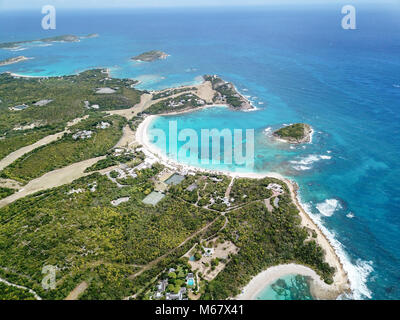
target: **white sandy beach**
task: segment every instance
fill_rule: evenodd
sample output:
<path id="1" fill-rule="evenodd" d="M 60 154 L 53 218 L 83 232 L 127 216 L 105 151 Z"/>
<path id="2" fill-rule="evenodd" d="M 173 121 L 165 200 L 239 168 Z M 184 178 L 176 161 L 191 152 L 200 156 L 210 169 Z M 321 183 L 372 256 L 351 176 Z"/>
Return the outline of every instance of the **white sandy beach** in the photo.
<path id="1" fill-rule="evenodd" d="M 260 273 L 251 280 L 242 291 L 242 293 L 235 298 L 238 300 L 255 300 L 258 295 L 262 292 L 265 287 L 274 283 L 278 279 L 288 275 L 302 275 L 310 278 L 310 289 L 312 296 L 317 297 L 320 299 L 335 299 L 337 295 L 337 291 L 329 285 L 322 281 L 315 271 L 305 266 L 291 263 L 293 264 L 286 264 L 272 267 Z"/>
<path id="2" fill-rule="evenodd" d="M 10 75 L 11 76 L 18 78 L 49 78 L 46 76 L 39 76 L 23 75 L 15 73 L 8 72 Z"/>
<path id="3" fill-rule="evenodd" d="M 159 149 L 149 142 L 147 135 L 148 127 L 157 116 L 152 115 L 147 117 L 139 126 L 136 132 L 136 139 L 137 143 L 143 146 L 143 152 L 149 157 L 160 162 L 165 166 L 182 171 L 205 172 L 219 174 L 224 174 L 233 177 L 255 178 L 258 179 L 266 177 L 270 177 L 280 179 L 286 183 L 290 191 L 292 199 L 298 208 L 301 219 L 301 224 L 305 227 L 315 230 L 317 236 L 316 241 L 325 250 L 325 259 L 328 264 L 335 268 L 334 283 L 330 285 L 325 284 L 317 274 L 311 269 L 304 266 L 296 265 L 285 265 L 272 267 L 264 271 L 254 278 L 244 290 L 242 299 L 251 299 L 271 281 L 285 275 L 293 273 L 311 276 L 314 280 L 312 290 L 312 294 L 321 299 L 334 299 L 342 293 L 347 292 L 350 287 L 348 277 L 338 256 L 328 239 L 314 222 L 301 205 L 298 199 L 297 193 L 298 185 L 275 172 L 262 173 L 244 172 L 214 171 L 196 167 L 180 163 L 169 158 L 165 155 Z"/>

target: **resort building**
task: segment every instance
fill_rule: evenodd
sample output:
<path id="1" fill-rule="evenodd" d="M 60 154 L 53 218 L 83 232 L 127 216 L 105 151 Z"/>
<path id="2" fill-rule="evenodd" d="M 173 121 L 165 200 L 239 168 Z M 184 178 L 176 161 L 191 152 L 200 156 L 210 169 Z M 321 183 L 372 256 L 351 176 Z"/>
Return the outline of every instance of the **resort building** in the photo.
<path id="1" fill-rule="evenodd" d="M 177 294 L 173 293 L 166 293 L 166 300 L 183 300 L 183 296 L 187 291 L 188 290 L 184 287 L 183 286 Z"/>
<path id="2" fill-rule="evenodd" d="M 100 122 L 101 123 L 97 124 L 96 128 L 101 129 L 105 129 L 110 127 L 110 123 L 106 122 L 102 122 L 104 121 Z"/>
<path id="3" fill-rule="evenodd" d="M 111 203 L 113 206 L 117 206 L 122 203 L 127 202 L 130 200 L 130 197 L 122 197 L 124 198 L 115 199 L 117 200 L 112 200 Z"/>
<path id="4" fill-rule="evenodd" d="M 197 189 L 198 187 L 196 183 L 191 184 L 190 186 L 188 186 L 186 190 L 190 192 L 191 192 Z"/>
<path id="5" fill-rule="evenodd" d="M 208 257 L 209 257 L 213 256 L 214 252 L 214 248 L 204 248 L 205 252 L 204 251 L 203 256 Z"/>
<path id="6" fill-rule="evenodd" d="M 270 183 L 267 187 L 267 189 L 271 190 L 273 191 L 275 195 L 279 195 L 284 193 L 284 190 L 282 186 L 278 184 L 274 183 Z"/>
<path id="7" fill-rule="evenodd" d="M 87 139 L 91 138 L 93 133 L 92 131 L 84 130 L 82 131 L 80 131 L 72 135 L 72 137 L 74 140 L 83 139 Z"/>
<path id="8" fill-rule="evenodd" d="M 34 106 L 44 106 L 48 104 L 54 100 L 48 99 L 43 99 L 45 100 L 41 100 L 35 103 L 34 102 Z"/>

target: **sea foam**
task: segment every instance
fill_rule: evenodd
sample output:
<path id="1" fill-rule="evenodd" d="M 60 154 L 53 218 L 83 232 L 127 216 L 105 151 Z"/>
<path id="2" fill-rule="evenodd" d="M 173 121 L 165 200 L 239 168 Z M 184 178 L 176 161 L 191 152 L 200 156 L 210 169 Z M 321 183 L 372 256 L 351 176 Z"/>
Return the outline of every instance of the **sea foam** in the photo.
<path id="1" fill-rule="evenodd" d="M 325 235 L 335 251 L 349 279 L 350 285 L 351 293 L 342 295 L 337 299 L 348 299 L 361 300 L 367 298 L 372 299 L 372 293 L 367 286 L 368 277 L 373 271 L 373 261 L 366 261 L 359 259 L 353 264 L 350 258 L 346 252 L 344 246 L 336 239 L 336 235 L 325 227 L 321 220 L 321 216 L 312 213 L 310 203 L 303 203 L 299 194 L 298 199 L 300 203 L 309 216 Z"/>
<path id="2" fill-rule="evenodd" d="M 355 217 L 354 213 L 350 212 L 345 216 L 350 219 L 351 219 Z"/>
<path id="3" fill-rule="evenodd" d="M 317 203 L 316 207 L 320 213 L 324 216 L 329 217 L 333 215 L 336 210 L 341 208 L 342 207 L 338 200 L 334 199 L 328 199 L 321 203 Z"/>
<path id="4" fill-rule="evenodd" d="M 296 170 L 301 171 L 305 170 L 309 170 L 312 168 L 312 164 L 315 162 L 322 160 L 327 160 L 331 159 L 331 156 L 321 155 L 308 155 L 308 156 L 302 159 L 298 160 L 294 160 L 290 161 L 294 166 L 292 167 Z"/>

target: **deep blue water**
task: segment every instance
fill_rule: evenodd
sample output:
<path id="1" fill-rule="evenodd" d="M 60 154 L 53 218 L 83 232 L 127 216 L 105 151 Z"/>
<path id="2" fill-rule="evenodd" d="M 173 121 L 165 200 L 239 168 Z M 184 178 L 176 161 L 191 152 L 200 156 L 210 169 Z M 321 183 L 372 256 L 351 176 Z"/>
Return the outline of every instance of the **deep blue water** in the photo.
<path id="1" fill-rule="evenodd" d="M 100 38 L 82 40 L 78 43 L 58 43 L 45 47 L 23 45 L 22 51 L 0 50 L 0 59 L 21 55 L 35 58 L 28 61 L 0 68 L 0 72 L 9 71 L 30 75 L 59 75 L 75 73 L 92 67 L 109 67 L 115 77 L 130 77 L 142 80 L 141 88 L 158 89 L 177 85 L 196 83 L 204 73 L 217 74 L 234 83 L 243 94 L 250 95 L 260 110 L 248 113 L 234 112 L 224 108 L 209 109 L 194 113 L 158 119 L 153 126 L 165 129 L 169 120 L 178 120 L 178 128 L 254 128 L 256 132 L 256 159 L 254 171 L 276 171 L 299 182 L 302 201 L 333 240 L 350 275 L 355 298 L 400 299 L 400 293 L 398 269 L 400 254 L 399 218 L 400 206 L 399 188 L 400 128 L 400 11 L 398 7 L 385 7 L 357 5 L 357 30 L 342 30 L 341 25 L 341 4 L 316 7 L 279 7 L 224 9 L 185 9 L 102 11 L 57 11 L 57 30 L 42 31 L 40 9 L 35 12 L 0 12 L 0 42 L 40 38 L 64 34 L 77 34 L 100 33 Z M 276 128 L 284 124 L 302 121 L 311 124 L 315 131 L 312 144 L 292 149 L 285 145 L 273 143 L 264 132 L 267 127 Z M 172 55 L 166 60 L 149 63 L 130 62 L 129 57 L 151 49 L 162 50 Z"/>

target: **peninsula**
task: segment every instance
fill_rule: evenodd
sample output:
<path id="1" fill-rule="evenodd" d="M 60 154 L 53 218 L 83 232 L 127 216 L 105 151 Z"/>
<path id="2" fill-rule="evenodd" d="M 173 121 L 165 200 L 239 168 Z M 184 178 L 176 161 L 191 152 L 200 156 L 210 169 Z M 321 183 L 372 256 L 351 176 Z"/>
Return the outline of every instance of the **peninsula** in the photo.
<path id="1" fill-rule="evenodd" d="M 39 42 L 47 43 L 52 42 L 78 42 L 81 40 L 79 39 L 96 37 L 99 35 L 95 34 L 89 34 L 89 35 L 81 37 L 74 35 L 64 35 L 45 38 L 32 40 L 26 40 L 11 42 L 0 43 L 0 49 L 14 49 L 19 47 L 20 45 L 28 43 Z"/>
<path id="2" fill-rule="evenodd" d="M 19 57 L 14 57 L 0 61 L 0 66 L 3 66 L 13 64 L 27 60 L 31 59 L 24 56 L 17 56 Z"/>
<path id="3" fill-rule="evenodd" d="M 311 127 L 307 124 L 301 123 L 295 123 L 297 124 L 292 124 L 284 127 L 274 132 L 273 135 L 274 136 L 289 143 L 294 144 L 298 144 L 307 143 L 311 142 L 311 139 L 313 131 Z"/>
<path id="4" fill-rule="evenodd" d="M 156 50 L 152 50 L 141 54 L 131 58 L 131 59 L 136 61 L 151 62 L 162 59 L 166 59 L 168 56 L 168 54 L 164 52 Z"/>
<path id="5" fill-rule="evenodd" d="M 91 33 L 93 34 L 89 34 L 85 36 L 81 36 L 80 38 L 82 39 L 86 39 L 95 38 L 99 37 L 99 34 L 95 33 Z"/>
<path id="6" fill-rule="evenodd" d="M 229 106 L 234 109 L 245 111 L 248 110 L 255 109 L 250 102 L 250 101 L 240 94 L 233 84 L 225 81 L 216 75 L 205 75 L 204 78 L 207 81 L 211 82 L 213 91 L 215 89 L 215 94 L 213 100 L 214 103 L 219 104 L 225 104 Z"/>

